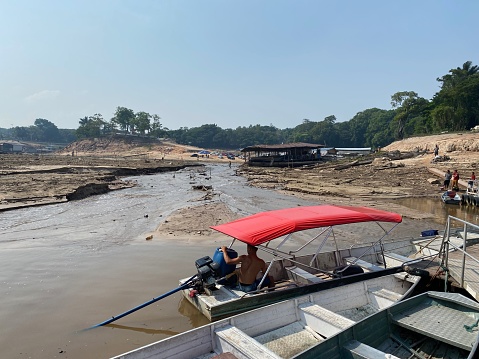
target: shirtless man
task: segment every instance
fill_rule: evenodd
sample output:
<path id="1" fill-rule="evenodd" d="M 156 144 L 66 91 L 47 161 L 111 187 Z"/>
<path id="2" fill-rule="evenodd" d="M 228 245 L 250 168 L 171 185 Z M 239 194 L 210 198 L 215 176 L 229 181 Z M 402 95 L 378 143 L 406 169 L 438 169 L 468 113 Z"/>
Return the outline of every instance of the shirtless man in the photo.
<path id="1" fill-rule="evenodd" d="M 260 271 L 264 274 L 266 271 L 266 265 L 264 261 L 257 256 L 257 248 L 249 244 L 247 246 L 247 255 L 242 255 L 236 258 L 231 259 L 228 255 L 226 246 L 222 246 L 221 248 L 225 262 L 229 265 L 236 265 L 241 262 L 241 265 L 237 272 L 239 279 L 239 283 L 237 284 L 237 288 L 245 292 L 253 291 L 257 289 L 256 277 Z M 270 280 L 269 286 L 272 286 L 271 276 L 267 276 Z"/>

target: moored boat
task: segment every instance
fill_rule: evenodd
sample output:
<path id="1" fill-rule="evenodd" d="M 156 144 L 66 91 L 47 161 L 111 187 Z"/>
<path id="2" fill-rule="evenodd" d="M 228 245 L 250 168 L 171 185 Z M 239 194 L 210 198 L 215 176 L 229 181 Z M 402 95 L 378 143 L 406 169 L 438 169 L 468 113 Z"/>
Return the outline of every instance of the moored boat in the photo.
<path id="1" fill-rule="evenodd" d="M 465 205 L 474 206 L 475 206 L 479 207 L 479 188 L 478 181 L 476 180 L 471 180 L 469 182 L 465 192 L 461 196 L 461 203 Z"/>
<path id="2" fill-rule="evenodd" d="M 443 193 L 442 192 L 441 199 L 445 204 L 457 204 L 457 205 L 461 203 L 461 197 L 456 191 L 452 191 L 448 190 Z"/>
<path id="3" fill-rule="evenodd" d="M 421 278 L 402 272 L 350 284 L 280 302 L 208 324 L 115 357 L 116 359 L 157 358 L 185 359 L 190 358 L 205 359 L 228 353 L 236 358 L 288 358 L 294 356 L 352 325 L 358 321 L 410 296 Z"/>
<path id="4" fill-rule="evenodd" d="M 306 359 L 311 358 L 329 358 L 333 359 L 354 358 L 442 358 L 471 359 L 476 357 L 478 343 L 479 303 L 456 293 L 427 292 L 395 304 L 356 323 L 350 327 L 293 357 Z"/>
<path id="5" fill-rule="evenodd" d="M 267 275 L 274 278 L 275 288 L 262 288 L 247 293 L 236 288 L 233 283 L 225 282 L 224 277 L 229 275 L 228 270 L 223 270 L 222 253 L 215 252 L 213 258 L 203 257 L 196 261 L 198 272 L 196 279 L 186 288 L 182 289 L 183 296 L 211 321 L 216 320 L 293 297 L 379 276 L 385 274 L 380 272 L 386 270 L 387 274 L 403 271 L 406 263 L 408 268 L 414 268 L 414 264 L 422 258 L 436 255 L 441 247 L 442 237 L 393 239 L 388 235 L 403 218 L 398 214 L 366 207 L 322 205 L 307 207 L 298 207 L 260 213 L 231 222 L 216 226 L 212 228 L 233 238 L 229 251 L 236 240 L 247 244 L 254 245 L 266 255 L 270 256 L 266 273 L 258 277 L 260 284 Z M 377 224 L 380 231 L 379 239 L 372 241 L 369 237 L 360 244 L 341 248 L 341 235 L 351 236 L 355 223 L 366 223 Z M 182 279 L 179 285 L 185 285 L 188 279 Z M 215 264 L 220 270 L 214 269 Z M 388 223 L 392 228 L 387 229 Z"/>

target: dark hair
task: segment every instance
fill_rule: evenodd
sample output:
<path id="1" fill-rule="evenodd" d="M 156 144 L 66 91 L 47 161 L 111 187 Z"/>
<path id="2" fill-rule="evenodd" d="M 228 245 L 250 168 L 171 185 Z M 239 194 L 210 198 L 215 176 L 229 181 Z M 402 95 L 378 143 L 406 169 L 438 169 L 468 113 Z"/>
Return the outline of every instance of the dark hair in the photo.
<path id="1" fill-rule="evenodd" d="M 258 248 L 250 244 L 247 244 L 247 248 L 248 248 L 255 251 L 255 253 L 258 249 Z"/>

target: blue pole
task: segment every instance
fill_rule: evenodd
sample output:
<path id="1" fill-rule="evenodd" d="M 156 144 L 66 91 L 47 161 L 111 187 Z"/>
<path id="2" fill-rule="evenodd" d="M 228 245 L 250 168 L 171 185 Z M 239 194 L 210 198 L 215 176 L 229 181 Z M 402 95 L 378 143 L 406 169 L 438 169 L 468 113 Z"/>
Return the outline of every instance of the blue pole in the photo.
<path id="1" fill-rule="evenodd" d="M 127 311 L 102 322 L 91 327 L 90 329 L 105 325 L 117 320 L 134 312 L 147 306 L 168 296 L 174 293 L 187 288 L 191 282 L 197 276 L 196 274 L 189 279 L 178 287 L 153 299 L 142 304 Z"/>

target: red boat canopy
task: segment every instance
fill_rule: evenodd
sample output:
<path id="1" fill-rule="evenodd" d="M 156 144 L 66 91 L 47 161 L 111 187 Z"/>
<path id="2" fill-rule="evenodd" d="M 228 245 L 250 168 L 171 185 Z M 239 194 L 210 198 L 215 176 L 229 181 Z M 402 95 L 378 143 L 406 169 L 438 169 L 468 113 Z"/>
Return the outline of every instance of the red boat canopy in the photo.
<path id="1" fill-rule="evenodd" d="M 338 225 L 372 221 L 400 223 L 402 220 L 402 216 L 398 214 L 366 207 L 358 207 L 327 205 L 320 205 L 318 206 L 307 206 L 290 208 L 259 213 L 227 223 L 210 227 L 213 229 L 244 242 L 255 246 L 288 234 L 309 229 L 333 226 Z"/>

